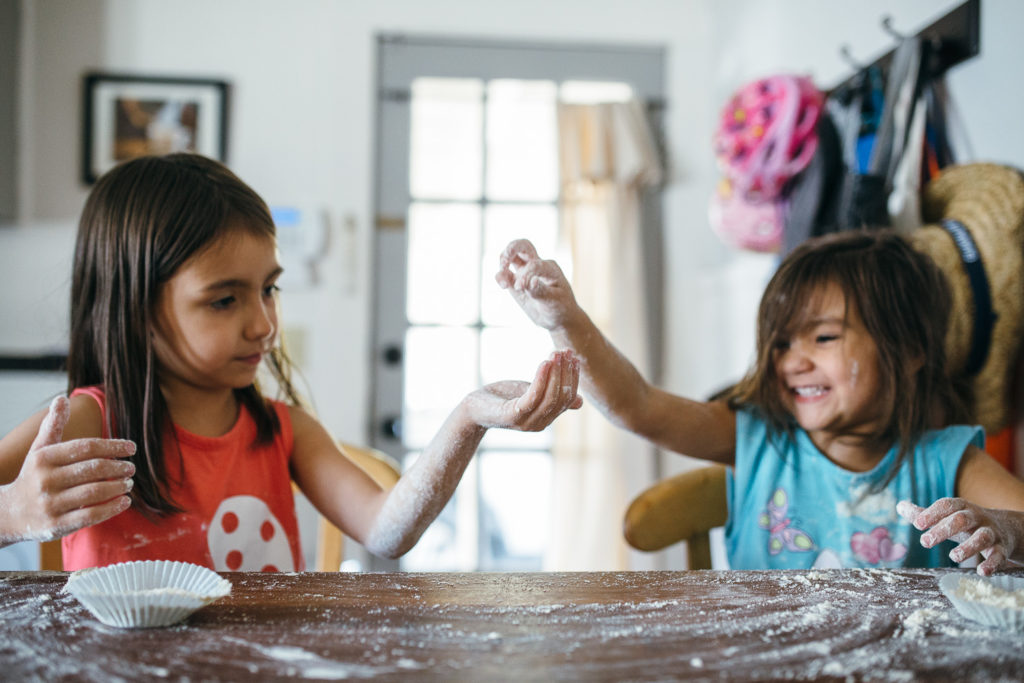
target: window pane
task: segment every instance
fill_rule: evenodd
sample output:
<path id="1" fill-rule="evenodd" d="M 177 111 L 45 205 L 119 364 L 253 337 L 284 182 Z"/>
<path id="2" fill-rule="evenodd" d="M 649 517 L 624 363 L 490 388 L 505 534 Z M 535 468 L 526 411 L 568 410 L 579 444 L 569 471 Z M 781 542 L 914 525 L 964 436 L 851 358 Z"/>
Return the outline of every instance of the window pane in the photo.
<path id="1" fill-rule="evenodd" d="M 533 325 L 512 298 L 508 291 L 500 289 L 495 282 L 494 276 L 498 269 L 500 255 L 509 242 L 518 238 L 528 238 L 537 249 L 541 257 L 549 259 L 556 258 L 555 251 L 557 239 L 558 221 L 557 210 L 554 205 L 497 205 L 487 205 L 484 215 L 485 244 L 483 258 L 481 295 L 482 319 L 487 325 Z"/>
<path id="2" fill-rule="evenodd" d="M 416 79 L 412 86 L 410 156 L 410 190 L 413 198 L 462 199 L 479 199 L 482 191 L 482 168 L 483 82 L 475 79 Z"/>
<path id="3" fill-rule="evenodd" d="M 489 383 L 501 380 L 520 380 L 528 382 L 532 380 L 540 363 L 551 354 L 553 346 L 548 331 L 532 325 L 527 327 L 507 328 L 485 328 L 481 334 L 480 364 L 483 383 Z M 493 448 L 521 448 L 542 449 L 551 447 L 553 433 L 550 428 L 540 432 L 525 432 L 503 429 L 491 429 L 484 437 L 483 446 Z"/>
<path id="4" fill-rule="evenodd" d="M 406 334 L 404 374 L 404 408 L 402 422 L 403 444 L 409 448 L 422 448 L 433 437 L 447 416 L 463 397 L 478 386 L 477 362 L 477 332 L 471 329 L 410 327 Z"/>
<path id="5" fill-rule="evenodd" d="M 632 88 L 628 84 L 619 82 L 581 81 L 564 81 L 560 87 L 559 99 L 564 102 L 575 104 L 587 104 L 613 102 L 624 102 L 630 100 L 633 96 Z"/>
<path id="6" fill-rule="evenodd" d="M 558 191 L 556 113 L 555 106 L 557 86 L 551 81 L 495 80 L 488 83 L 487 117 L 487 180 L 486 195 L 493 200 L 514 200 L 555 201 Z"/>
<path id="7" fill-rule="evenodd" d="M 480 206 L 473 204 L 435 204 L 413 203 L 409 210 L 407 302 L 407 314 L 410 322 L 416 324 L 437 324 L 462 325 L 475 323 L 478 319 L 479 302 L 480 214 Z"/>
<path id="8" fill-rule="evenodd" d="M 470 462 L 454 495 L 433 523 L 429 526 L 415 546 L 401 558 L 400 566 L 403 571 L 471 571 L 477 569 L 478 510 L 477 465 L 475 459 Z M 408 468 L 420 454 L 411 453 L 406 457 L 404 469 Z"/>
<path id="9" fill-rule="evenodd" d="M 510 452 L 488 451 L 479 456 L 481 507 L 481 570 L 539 570 L 547 540 L 551 478 L 551 458 L 544 452 Z"/>

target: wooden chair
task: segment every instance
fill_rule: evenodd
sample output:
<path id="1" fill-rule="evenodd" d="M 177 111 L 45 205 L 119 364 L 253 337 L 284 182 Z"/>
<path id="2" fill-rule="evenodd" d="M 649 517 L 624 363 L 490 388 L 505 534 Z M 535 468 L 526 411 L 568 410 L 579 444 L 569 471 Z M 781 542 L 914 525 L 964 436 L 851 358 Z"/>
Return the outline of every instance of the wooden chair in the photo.
<path id="1" fill-rule="evenodd" d="M 346 455 L 380 485 L 386 489 L 393 488 L 400 475 L 400 467 L 390 456 L 376 449 L 356 446 L 352 444 L 339 442 L 339 446 Z M 343 532 L 321 515 L 318 522 L 317 543 L 315 566 L 316 571 L 337 571 L 343 558 L 344 550 Z M 59 540 L 40 543 L 40 570 L 59 571 L 63 570 L 61 544 Z"/>
<path id="2" fill-rule="evenodd" d="M 625 513 L 624 524 L 624 536 L 632 547 L 645 551 L 657 551 L 680 541 L 687 542 L 687 560 L 689 569 L 711 569 L 711 561 L 709 531 L 713 528 L 723 526 L 728 518 L 728 503 L 726 495 L 726 467 L 719 465 L 696 468 L 661 481 L 641 493 L 634 499 Z"/>

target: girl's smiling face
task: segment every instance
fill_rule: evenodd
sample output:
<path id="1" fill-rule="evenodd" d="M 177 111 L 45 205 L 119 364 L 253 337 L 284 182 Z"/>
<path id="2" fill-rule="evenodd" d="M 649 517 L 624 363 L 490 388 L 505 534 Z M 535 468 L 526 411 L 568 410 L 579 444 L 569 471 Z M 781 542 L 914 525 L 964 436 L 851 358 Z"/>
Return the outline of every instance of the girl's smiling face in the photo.
<path id="1" fill-rule="evenodd" d="M 832 283 L 818 296 L 810 298 L 808 316 L 773 350 L 773 361 L 784 403 L 800 426 L 808 432 L 816 445 L 826 453 L 829 444 L 838 438 L 848 436 L 873 436 L 883 427 L 883 401 L 880 396 L 881 387 L 877 346 L 854 307 L 849 306 L 842 290 Z"/>
<path id="2" fill-rule="evenodd" d="M 208 247 L 185 262 L 161 288 L 155 307 L 154 346 L 159 367 L 159 379 L 165 391 L 177 385 L 207 390 L 238 389 L 252 384 L 263 356 L 273 347 L 278 325 L 276 281 L 282 270 L 277 260 L 275 244 L 272 239 L 242 228 L 237 228 L 227 232 Z"/>

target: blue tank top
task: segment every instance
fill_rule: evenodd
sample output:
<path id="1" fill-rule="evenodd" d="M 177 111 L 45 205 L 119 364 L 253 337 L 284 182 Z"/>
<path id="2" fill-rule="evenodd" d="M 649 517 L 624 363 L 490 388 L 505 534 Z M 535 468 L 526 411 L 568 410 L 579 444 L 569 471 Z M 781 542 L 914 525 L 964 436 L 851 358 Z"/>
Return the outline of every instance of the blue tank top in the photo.
<path id="1" fill-rule="evenodd" d="M 872 491 L 873 485 L 883 482 L 898 454 L 896 446 L 869 472 L 853 472 L 838 466 L 818 451 L 806 432 L 798 429 L 790 439 L 785 433 L 769 440 L 767 425 L 750 410 L 737 410 L 736 459 L 726 483 L 730 514 L 725 531 L 725 543 L 731 569 L 773 569 L 923 567 L 954 566 L 947 553 L 954 547 L 950 541 L 929 549 L 920 546 L 920 532 L 898 515 L 895 504 L 905 499 L 926 507 L 939 498 L 955 495 L 957 469 L 968 444 L 984 447 L 984 431 L 977 426 L 956 426 L 926 432 L 884 490 Z"/>

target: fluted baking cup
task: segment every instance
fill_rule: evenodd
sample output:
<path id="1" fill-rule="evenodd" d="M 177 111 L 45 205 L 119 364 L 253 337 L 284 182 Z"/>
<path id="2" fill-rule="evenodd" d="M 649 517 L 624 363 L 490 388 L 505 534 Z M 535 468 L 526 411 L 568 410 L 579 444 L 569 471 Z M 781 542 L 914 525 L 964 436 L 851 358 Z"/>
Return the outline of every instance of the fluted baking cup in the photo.
<path id="1" fill-rule="evenodd" d="M 1020 632 L 1024 632 L 1024 579 L 1006 575 L 996 575 L 988 577 L 981 577 L 975 574 L 950 573 L 941 577 L 939 583 L 940 589 L 943 593 L 963 616 L 986 625 Z"/>
<path id="2" fill-rule="evenodd" d="M 71 574 L 63 590 L 73 595 L 103 624 L 125 628 L 146 628 L 168 626 L 182 621 L 198 609 L 230 594 L 231 584 L 215 572 L 205 567 L 189 563 L 172 561 L 135 561 L 76 571 Z"/>

